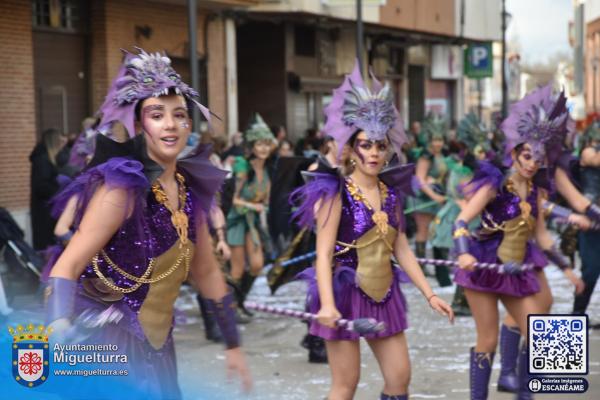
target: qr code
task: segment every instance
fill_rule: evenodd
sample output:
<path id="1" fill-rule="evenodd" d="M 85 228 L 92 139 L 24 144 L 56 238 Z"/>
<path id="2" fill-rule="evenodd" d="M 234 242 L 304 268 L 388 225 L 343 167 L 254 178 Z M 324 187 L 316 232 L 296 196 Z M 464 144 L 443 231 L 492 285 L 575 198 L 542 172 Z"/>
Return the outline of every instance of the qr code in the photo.
<path id="1" fill-rule="evenodd" d="M 529 354 L 529 373 L 536 374 L 575 374 L 580 375 L 588 373 L 588 353 L 587 316 L 559 315 L 547 315 L 529 315 L 528 320 Z"/>

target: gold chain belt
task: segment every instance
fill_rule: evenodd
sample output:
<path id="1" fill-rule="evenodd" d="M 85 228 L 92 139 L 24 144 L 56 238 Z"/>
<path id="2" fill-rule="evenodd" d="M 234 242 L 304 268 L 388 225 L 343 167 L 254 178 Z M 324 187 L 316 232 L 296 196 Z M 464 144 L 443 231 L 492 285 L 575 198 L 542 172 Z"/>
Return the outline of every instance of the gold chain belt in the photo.
<path id="1" fill-rule="evenodd" d="M 100 253 L 107 264 L 121 275 L 130 280 L 137 282 L 131 288 L 123 288 L 116 285 L 101 273 L 98 263 L 99 259 L 99 253 L 92 260 L 93 269 L 95 273 L 101 281 L 113 290 L 122 293 L 130 293 L 135 291 L 143 284 L 150 284 L 155 283 L 167 277 L 177 270 L 183 261 L 185 262 L 185 275 L 189 274 L 190 260 L 190 250 L 188 246 L 178 257 L 176 261 L 168 270 L 153 278 L 148 278 L 153 270 L 155 262 L 154 258 L 151 259 L 146 270 L 141 277 L 133 276 L 122 269 L 110 259 L 103 249 Z"/>
<path id="2" fill-rule="evenodd" d="M 528 220 L 522 219 L 517 226 L 510 229 L 506 228 L 506 221 L 501 223 L 502 224 L 497 224 L 489 214 L 488 212 L 485 212 L 485 217 L 490 220 L 490 224 L 487 224 L 483 218 L 481 219 L 481 223 L 484 228 L 489 231 L 494 232 L 499 231 L 508 232 L 512 232 L 518 230 L 523 225 L 527 223 L 532 230 L 533 228 L 532 224 Z"/>
<path id="3" fill-rule="evenodd" d="M 359 249 L 364 248 L 374 243 L 379 240 L 383 240 L 389 250 L 393 251 L 393 246 L 389 244 L 387 240 L 383 236 L 379 236 L 364 244 L 360 245 L 356 245 L 356 239 L 351 243 L 345 243 L 341 241 L 336 241 L 336 245 L 337 244 L 344 247 L 343 249 L 335 253 L 334 252 L 334 257 L 344 254 L 352 249 Z"/>

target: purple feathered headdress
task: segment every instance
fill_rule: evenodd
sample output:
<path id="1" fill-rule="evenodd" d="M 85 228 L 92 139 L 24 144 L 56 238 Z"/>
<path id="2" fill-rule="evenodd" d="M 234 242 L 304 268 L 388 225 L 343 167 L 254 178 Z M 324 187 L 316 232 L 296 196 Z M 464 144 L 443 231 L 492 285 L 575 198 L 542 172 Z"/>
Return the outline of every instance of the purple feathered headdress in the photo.
<path id="1" fill-rule="evenodd" d="M 116 77 L 113 82 L 104 102 L 100 109 L 102 116 L 99 126 L 99 131 L 108 130 L 114 122 L 121 122 L 127 130 L 130 137 L 135 136 L 134 126 L 135 108 L 139 102 L 150 97 L 158 97 L 173 92 L 183 96 L 187 102 L 197 106 L 206 119 L 210 121 L 210 111 L 197 101 L 198 93 L 192 88 L 182 81 L 180 76 L 171 65 L 171 61 L 165 54 L 155 53 L 147 53 L 143 49 L 135 47 L 139 54 L 133 54 L 123 50 L 125 57 L 124 61 Z"/>
<path id="2" fill-rule="evenodd" d="M 398 111 L 394 105 L 394 97 L 389 85 L 383 86 L 373 75 L 371 88 L 367 87 L 361 76 L 358 61 L 352 73 L 346 77 L 342 85 L 334 90 L 331 102 L 325 109 L 326 123 L 323 129 L 324 133 L 334 138 L 338 146 L 338 156 L 340 155 L 344 146 L 357 130 L 363 130 L 371 140 L 382 140 L 387 136 L 394 148 L 395 152 L 399 154 L 402 146 L 407 140 Z"/>
<path id="3" fill-rule="evenodd" d="M 509 166 L 512 162 L 510 156 L 511 151 L 520 144 L 527 143 L 531 146 L 533 158 L 542 161 L 547 156 L 549 165 L 553 165 L 559 156 L 569 130 L 574 126 L 566 107 L 566 98 L 563 90 L 557 95 L 553 94 L 551 83 L 533 91 L 512 106 L 509 115 L 500 126 L 506 137 L 505 150 L 505 165 Z"/>

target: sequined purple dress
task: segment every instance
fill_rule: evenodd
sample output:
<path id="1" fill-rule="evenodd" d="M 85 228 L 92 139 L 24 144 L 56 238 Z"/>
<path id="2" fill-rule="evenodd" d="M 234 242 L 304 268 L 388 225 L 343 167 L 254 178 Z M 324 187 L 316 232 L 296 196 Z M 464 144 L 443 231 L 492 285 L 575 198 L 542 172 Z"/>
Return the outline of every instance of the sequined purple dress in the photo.
<path id="1" fill-rule="evenodd" d="M 119 353 L 128 355 L 128 376 L 123 379 L 150 398 L 179 399 L 181 395 L 177 379 L 177 368 L 172 333 L 174 322 L 174 303 L 182 283 L 187 277 L 187 264 L 183 255 L 187 249 L 190 261 L 193 254 L 196 228 L 205 210 L 201 200 L 196 200 L 192 190 L 186 183 L 186 201 L 183 209 L 189 220 L 188 231 L 188 240 L 184 246 L 171 220 L 171 214 L 164 205 L 158 203 L 143 172 L 142 164 L 134 160 L 122 158 L 113 158 L 79 176 L 56 201 L 59 210 L 71 196 L 77 195 L 84 209 L 98 186 L 103 185 L 109 188 L 126 189 L 133 212 L 106 245 L 86 267 L 78 281 L 78 291 L 75 303 L 75 317 L 86 310 L 104 310 L 111 306 L 115 307 L 125 315 L 118 323 L 110 323 L 94 331 L 85 343 L 117 345 Z M 152 279 L 168 271 L 172 272 L 156 282 L 141 283 L 129 278 L 124 274 Z M 84 211 L 79 211 L 75 218 L 76 229 Z M 136 289 L 127 294 L 122 292 L 137 285 Z M 106 282 L 111 283 L 122 290 L 112 288 Z"/>
<path id="2" fill-rule="evenodd" d="M 116 344 L 128 354 L 131 364 L 137 365 L 129 372 L 135 375 L 134 380 L 142 387 L 150 388 L 149 392 L 163 395 L 167 398 L 177 398 L 179 391 L 177 381 L 177 369 L 174 345 L 172 335 L 173 321 L 171 321 L 168 335 L 159 349 L 150 344 L 138 319 L 139 313 L 148 293 L 149 284 L 144 284 L 132 293 L 124 294 L 122 298 L 113 302 L 105 299 L 110 296 L 94 296 L 94 290 L 99 290 L 93 285 L 87 284 L 88 280 L 98 281 L 93 267 L 88 265 L 79 280 L 79 297 L 76 303 L 76 311 L 81 312 L 86 309 L 93 308 L 105 309 L 107 305 L 114 304 L 126 315 L 117 325 L 109 325 L 88 341 L 96 343 L 101 342 Z M 132 275 L 141 276 L 147 268 L 151 258 L 164 254 L 179 238 L 170 220 L 170 214 L 164 205 L 157 203 L 151 191 L 147 198 L 147 207 L 144 211 L 144 233 L 140 235 L 136 221 L 131 220 L 125 223 L 104 249 L 106 253 L 113 262 Z M 135 283 L 112 269 L 103 258 L 99 258 L 98 263 L 103 274 L 112 280 L 120 287 L 130 287 Z M 190 220 L 188 234 L 191 241 L 195 242 L 195 226 L 192 200 L 188 193 L 185 211 Z"/>
<path id="3" fill-rule="evenodd" d="M 505 234 L 502 230 L 490 230 L 490 227 L 497 226 L 515 219 L 521 216 L 520 199 L 517 195 L 507 190 L 506 186 L 499 175 L 494 183 L 487 177 L 482 180 L 492 184 L 497 190 L 496 196 L 485 208 L 482 214 L 482 222 L 477 231 L 472 233 L 469 245 L 469 251 L 479 262 L 498 263 L 503 262 L 499 256 L 499 249 L 503 241 Z M 478 269 L 472 272 L 457 268 L 454 279 L 458 285 L 473 290 L 522 297 L 537 293 L 540 289 L 539 283 L 534 270 L 515 275 L 501 274 L 494 270 L 488 269 Z M 521 263 L 534 265 L 538 268 L 542 268 L 547 265 L 547 260 L 543 253 L 530 235 L 526 240 L 523 258 L 517 261 Z M 537 200 L 539 188 L 534 184 L 526 200 L 531 208 L 530 215 L 537 220 L 538 214 Z M 499 174 L 499 170 L 492 172 Z"/>
<path id="4" fill-rule="evenodd" d="M 359 286 L 357 270 L 358 262 L 358 255 L 354 248 L 342 254 L 337 255 L 334 259 L 333 288 L 336 307 L 344 319 L 373 318 L 386 324 L 386 329 L 382 332 L 364 335 L 368 339 L 388 337 L 403 331 L 407 328 L 407 304 L 399 286 L 402 274 L 400 269 L 389 266 L 393 271 L 393 279 L 385 296 L 378 302 L 364 292 Z M 346 184 L 341 192 L 342 210 L 337 236 L 337 242 L 350 243 L 359 239 L 375 226 L 372 217 L 373 211 L 369 209 L 365 203 L 356 200 L 350 193 Z M 310 333 L 328 340 L 358 340 L 359 334 L 339 328 L 334 330 L 314 322 L 310 326 Z M 388 195 L 382 208 L 388 216 L 389 225 L 400 232 L 402 223 L 398 219 L 398 210 L 399 198 L 394 188 L 388 187 Z M 317 313 L 320 308 L 319 296 L 314 267 L 304 271 L 300 276 L 309 282 L 307 305 L 310 312 Z M 345 247 L 336 243 L 335 253 L 341 252 Z"/>

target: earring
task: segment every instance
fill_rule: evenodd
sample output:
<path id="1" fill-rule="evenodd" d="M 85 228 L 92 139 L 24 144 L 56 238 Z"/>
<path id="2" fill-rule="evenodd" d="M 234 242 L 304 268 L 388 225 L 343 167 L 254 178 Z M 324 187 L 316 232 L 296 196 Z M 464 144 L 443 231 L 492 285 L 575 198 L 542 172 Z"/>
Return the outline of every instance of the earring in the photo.
<path id="1" fill-rule="evenodd" d="M 356 167 L 356 161 L 353 159 L 351 159 L 350 162 L 350 164 L 353 168 Z"/>

